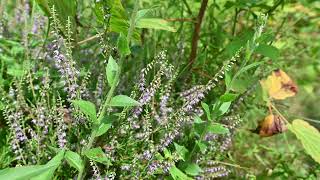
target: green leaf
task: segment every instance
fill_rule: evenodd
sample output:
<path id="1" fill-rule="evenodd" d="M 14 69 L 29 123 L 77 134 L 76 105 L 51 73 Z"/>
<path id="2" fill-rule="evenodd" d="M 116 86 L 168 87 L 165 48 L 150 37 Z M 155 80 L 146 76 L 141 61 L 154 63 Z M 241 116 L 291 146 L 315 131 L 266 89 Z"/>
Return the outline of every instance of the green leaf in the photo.
<path id="1" fill-rule="evenodd" d="M 201 102 L 201 105 L 205 112 L 208 119 L 209 120 L 211 121 L 211 115 L 209 107 L 209 105 L 203 102 Z"/>
<path id="2" fill-rule="evenodd" d="M 61 163 L 64 158 L 65 154 L 65 150 L 60 150 L 57 155 L 53 158 L 45 165 L 43 166 L 52 166 L 52 168 L 51 168 L 47 171 L 37 176 L 32 178 L 32 180 L 38 180 L 49 179 L 53 179 L 55 170 L 59 167 Z"/>
<path id="3" fill-rule="evenodd" d="M 120 33 L 120 36 L 118 37 L 118 41 L 117 45 L 120 53 L 122 56 L 126 56 L 131 54 L 131 53 L 130 49 L 129 44 L 126 37 L 123 33 Z"/>
<path id="4" fill-rule="evenodd" d="M 204 122 L 206 121 L 203 121 L 200 117 L 196 115 L 194 118 L 194 123 L 199 124 L 203 123 Z"/>
<path id="5" fill-rule="evenodd" d="M 94 130 L 96 131 L 95 136 L 97 137 L 103 135 L 105 133 L 111 128 L 112 124 L 112 118 L 115 118 L 112 116 L 107 116 L 103 118 L 99 126 L 96 126 L 98 127 Z"/>
<path id="6" fill-rule="evenodd" d="M 235 79 L 243 73 L 249 70 L 250 69 L 256 67 L 254 66 L 258 66 L 264 63 L 265 62 L 256 62 L 252 63 L 242 68 L 237 72 L 233 78 L 233 81 L 230 83 L 233 83 L 232 86 L 234 84 L 234 81 Z"/>
<path id="7" fill-rule="evenodd" d="M 210 133 L 217 134 L 224 134 L 229 133 L 229 129 L 224 127 L 222 124 L 214 123 L 216 124 L 211 124 L 208 126 L 208 130 Z"/>
<path id="8" fill-rule="evenodd" d="M 231 84 L 231 78 L 230 73 L 226 71 L 225 74 L 225 84 L 227 89 L 229 89 Z"/>
<path id="9" fill-rule="evenodd" d="M 65 157 L 70 166 L 74 167 L 75 168 L 79 171 L 83 171 L 82 170 L 84 167 L 83 161 L 82 160 L 80 156 L 80 155 L 75 152 L 71 151 L 67 151 L 65 155 Z"/>
<path id="10" fill-rule="evenodd" d="M 97 147 L 99 148 L 95 148 L 84 151 L 84 155 L 86 156 L 90 159 L 97 162 L 107 165 L 111 165 L 111 162 L 110 161 L 102 150 L 101 147 Z"/>
<path id="11" fill-rule="evenodd" d="M 164 20 L 165 19 L 153 18 L 140 18 L 136 23 L 136 27 L 139 28 L 156 29 L 160 30 L 164 30 L 174 32 L 176 32 L 176 30 L 172 27 L 169 25 L 168 21 Z"/>
<path id="12" fill-rule="evenodd" d="M 47 179 L 51 179 L 53 178 L 53 174 L 56 169 L 60 164 L 64 156 L 64 150 L 61 150 L 56 156 L 45 165 L 24 166 L 17 167 L 13 168 L 9 168 L 1 170 L 0 171 L 0 179 L 21 180 L 29 179 L 36 180 Z"/>
<path id="13" fill-rule="evenodd" d="M 230 107 L 231 106 L 231 102 L 224 102 L 224 104 L 223 102 L 219 108 L 219 116 L 220 116 L 226 113 Z"/>
<path id="14" fill-rule="evenodd" d="M 145 17 L 150 14 L 152 14 L 150 13 L 156 9 L 154 8 L 150 8 L 148 9 L 143 9 L 138 11 L 135 19 L 136 22 L 140 20 L 140 19 Z"/>
<path id="15" fill-rule="evenodd" d="M 97 123 L 98 123 L 97 120 L 96 109 L 94 104 L 88 101 L 80 100 L 73 100 L 72 102 L 74 106 L 78 107 L 82 113 L 83 113 L 88 116 L 90 117 L 88 118 L 90 118 L 92 122 Z"/>
<path id="16" fill-rule="evenodd" d="M 48 0 L 35 0 L 36 2 L 40 7 L 45 14 L 46 16 L 50 16 L 50 9 L 48 4 Z"/>
<path id="17" fill-rule="evenodd" d="M 176 143 L 174 143 L 174 144 L 176 151 L 180 157 L 181 159 L 185 161 L 186 160 L 186 156 L 188 152 L 188 148 L 187 150 L 184 146 L 182 146 Z"/>
<path id="18" fill-rule="evenodd" d="M 199 175 L 202 171 L 202 170 L 197 164 L 191 163 L 193 164 L 188 164 L 188 165 L 185 170 L 185 171 L 188 175 L 195 176 Z"/>
<path id="19" fill-rule="evenodd" d="M 203 143 L 200 141 L 196 141 L 196 145 L 197 144 L 199 148 L 202 153 L 205 153 L 207 148 L 207 145 Z"/>
<path id="20" fill-rule="evenodd" d="M 117 95 L 112 98 L 110 102 L 110 106 L 122 107 L 133 106 L 139 106 L 140 104 L 140 103 L 133 99 L 125 95 Z"/>
<path id="21" fill-rule="evenodd" d="M 170 171 L 169 169 L 170 174 L 174 180 L 191 180 L 193 179 L 189 177 L 185 174 L 179 169 L 175 166 L 173 165 L 170 169 Z"/>
<path id="22" fill-rule="evenodd" d="M 275 47 L 270 45 L 265 44 L 261 44 L 257 47 L 256 52 L 270 58 L 274 60 L 279 59 L 277 58 L 281 55 L 280 54 L 279 50 Z"/>
<path id="23" fill-rule="evenodd" d="M 170 152 L 171 151 L 166 148 L 164 148 L 163 153 L 164 153 L 164 157 L 168 159 L 172 159 L 173 157 L 172 158 L 172 153 Z"/>
<path id="24" fill-rule="evenodd" d="M 293 121 L 291 125 L 288 126 L 289 130 L 294 133 L 301 142 L 307 154 L 309 154 L 314 160 L 320 164 L 320 134 L 318 130 L 305 121 L 298 119 L 297 119 Z"/>
<path id="25" fill-rule="evenodd" d="M 221 96 L 220 97 L 220 101 L 223 102 L 231 102 L 235 100 L 238 96 L 238 94 L 227 93 Z"/>
<path id="26" fill-rule="evenodd" d="M 53 165 L 49 166 L 39 165 L 36 165 L 32 166 L 24 166 L 12 168 L 8 168 L 6 169 L 0 170 L 0 179 L 17 180 L 22 180 L 29 179 L 36 176 L 46 172 L 50 170 L 55 167 L 57 166 Z"/>
<path id="27" fill-rule="evenodd" d="M 111 55 L 110 55 L 106 69 L 107 79 L 109 86 L 111 87 L 114 82 L 116 74 L 119 70 L 119 66 L 118 65 Z"/>

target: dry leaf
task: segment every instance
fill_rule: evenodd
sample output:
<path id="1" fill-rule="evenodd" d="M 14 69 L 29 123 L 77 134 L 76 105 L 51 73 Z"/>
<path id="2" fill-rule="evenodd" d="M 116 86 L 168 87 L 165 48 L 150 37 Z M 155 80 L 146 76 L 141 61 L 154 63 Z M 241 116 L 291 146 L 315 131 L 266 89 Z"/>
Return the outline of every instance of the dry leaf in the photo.
<path id="1" fill-rule="evenodd" d="M 285 123 L 281 117 L 277 115 L 272 115 L 272 114 L 268 116 L 261 122 L 260 123 L 257 129 L 251 132 L 259 133 L 258 134 L 262 137 L 267 137 L 284 132 L 287 130 Z"/>
<path id="2" fill-rule="evenodd" d="M 275 99 L 280 99 L 280 100 L 296 95 L 296 94 L 298 90 L 296 85 L 291 79 L 284 71 L 280 70 L 276 70 L 265 80 L 263 80 L 260 82 L 262 87 L 268 92 L 269 96 Z"/>

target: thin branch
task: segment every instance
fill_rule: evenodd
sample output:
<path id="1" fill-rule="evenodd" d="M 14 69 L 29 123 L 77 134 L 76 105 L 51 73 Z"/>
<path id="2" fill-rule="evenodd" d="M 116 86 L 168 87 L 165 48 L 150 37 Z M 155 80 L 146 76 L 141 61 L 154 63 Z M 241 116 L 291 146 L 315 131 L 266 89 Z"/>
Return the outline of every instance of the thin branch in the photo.
<path id="1" fill-rule="evenodd" d="M 77 44 L 80 45 L 92 40 L 99 38 L 101 36 L 98 34 L 96 35 L 95 35 L 84 40 L 78 42 Z"/>
<path id="2" fill-rule="evenodd" d="M 191 9 L 186 0 L 183 0 L 183 2 L 185 5 L 187 9 L 188 14 L 192 16 L 193 15 Z"/>
<path id="3" fill-rule="evenodd" d="M 191 22 L 196 23 L 196 19 L 194 18 L 169 18 L 165 19 L 166 21 L 173 22 L 177 21 L 182 22 Z"/>
<path id="4" fill-rule="evenodd" d="M 198 41 L 200 37 L 200 33 L 202 21 L 204 16 L 205 12 L 208 2 L 208 0 L 202 0 L 201 5 L 197 18 L 197 22 L 195 24 L 191 46 L 191 51 L 189 59 L 189 68 L 191 68 L 193 63 L 194 63 L 195 59 L 197 55 L 197 53 Z"/>

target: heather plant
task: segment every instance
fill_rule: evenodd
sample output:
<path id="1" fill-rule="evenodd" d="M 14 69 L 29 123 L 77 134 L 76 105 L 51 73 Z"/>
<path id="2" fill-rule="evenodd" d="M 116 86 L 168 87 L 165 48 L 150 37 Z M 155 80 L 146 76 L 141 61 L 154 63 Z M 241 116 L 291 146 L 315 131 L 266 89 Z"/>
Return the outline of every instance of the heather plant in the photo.
<path id="1" fill-rule="evenodd" d="M 286 99 L 293 98 L 299 91 L 294 79 L 283 71 L 284 67 L 274 60 L 280 57 L 278 48 L 274 44 L 277 34 L 272 33 L 273 26 L 269 27 L 273 14 L 280 5 L 285 5 L 285 1 L 265 2 L 249 1 L 245 3 L 240 1 L 210 2 L 203 0 L 199 3 L 184 0 L 178 3 L 173 1 L 164 2 L 154 1 L 159 7 L 142 0 L 129 1 L 125 3 L 119 0 L 83 1 L 2 1 L 0 9 L 0 58 L 1 62 L 0 77 L 1 110 L 0 133 L 0 179 L 179 179 L 260 178 L 255 169 L 238 164 L 232 155 L 242 151 L 237 149 L 237 138 L 243 131 L 265 138 L 273 138 L 291 133 L 293 142 L 300 141 L 305 152 L 301 151 L 297 155 L 309 157 L 306 161 L 311 179 L 319 176 L 319 132 L 313 125 L 301 118 L 293 118 L 284 113 L 289 108 L 281 108 Z M 262 121 L 255 128 L 243 129 L 248 123 L 249 109 L 259 110 Z M 223 19 L 231 17 L 224 14 L 231 8 L 235 10 L 234 15 L 231 19 L 232 26 L 224 30 Z M 201 34 L 200 30 L 209 24 L 213 26 L 213 33 L 225 35 L 213 37 Z M 190 47 L 185 44 L 185 37 L 190 26 L 189 21 L 195 25 Z M 174 17 L 180 12 L 182 17 L 195 14 L 195 9 L 200 9 L 196 18 L 164 18 L 169 15 Z M 236 26 L 246 26 L 243 33 Z M 202 36 L 206 37 L 206 43 L 200 40 Z M 209 16 L 204 21 L 206 9 Z M 276 176 L 277 172 L 271 172 L 272 177 Z M 171 15 L 173 5 L 177 7 Z M 167 7 L 166 11 L 160 10 Z"/>

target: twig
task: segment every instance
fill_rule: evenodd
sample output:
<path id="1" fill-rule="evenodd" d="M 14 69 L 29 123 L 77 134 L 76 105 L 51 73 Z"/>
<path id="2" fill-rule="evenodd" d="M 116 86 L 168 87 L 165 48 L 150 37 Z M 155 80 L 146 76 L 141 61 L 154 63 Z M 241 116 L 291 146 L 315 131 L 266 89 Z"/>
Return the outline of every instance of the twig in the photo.
<path id="1" fill-rule="evenodd" d="M 177 21 L 182 22 L 191 22 L 195 23 L 196 22 L 195 18 L 168 18 L 164 20 L 171 22 Z"/>
<path id="2" fill-rule="evenodd" d="M 197 18 L 197 22 L 195 24 L 191 46 L 191 51 L 189 59 L 189 68 L 191 68 L 193 63 L 194 63 L 195 59 L 197 55 L 198 39 L 199 41 L 200 35 L 200 31 L 202 22 L 205 12 L 208 2 L 208 0 L 202 0 L 201 5 Z"/>
<path id="3" fill-rule="evenodd" d="M 240 9 L 239 11 L 236 7 L 235 12 L 233 23 L 232 34 L 234 37 L 235 35 L 236 27 L 238 15 L 240 11 Z"/>
<path id="4" fill-rule="evenodd" d="M 98 33 L 97 35 L 95 35 L 84 40 L 78 42 L 77 44 L 80 45 L 92 40 L 96 39 L 100 37 Z"/>
<path id="5" fill-rule="evenodd" d="M 186 0 L 183 0 L 183 2 L 185 5 L 187 9 L 187 12 L 190 14 L 188 15 L 192 15 L 192 13 L 191 9 Z"/>

